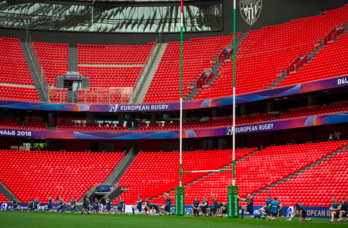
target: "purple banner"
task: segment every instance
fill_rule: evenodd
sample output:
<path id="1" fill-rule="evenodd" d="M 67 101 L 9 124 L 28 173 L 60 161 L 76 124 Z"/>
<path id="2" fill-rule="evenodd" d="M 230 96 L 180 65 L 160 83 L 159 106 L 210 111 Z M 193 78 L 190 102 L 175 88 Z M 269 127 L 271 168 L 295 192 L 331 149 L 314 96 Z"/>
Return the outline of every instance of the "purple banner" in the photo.
<path id="1" fill-rule="evenodd" d="M 12 101 L 6 100 L 0 100 L 0 108 L 24 109 L 35 110 L 57 111 L 96 112 L 141 112 L 145 111 L 149 112 L 154 111 L 170 111 L 179 110 L 180 106 L 180 102 L 172 103 L 137 104 L 75 104 L 59 104 L 53 103 L 31 102 Z M 348 76 L 341 77 L 303 84 L 279 88 L 248 94 L 240 95 L 236 97 L 236 103 L 239 104 L 252 102 L 286 96 L 334 88 L 348 85 Z M 205 100 L 183 102 L 183 109 L 185 110 L 216 107 L 232 105 L 232 97 L 227 97 L 225 98 L 221 98 Z"/>
<path id="2" fill-rule="evenodd" d="M 179 131 L 152 131 L 142 132 L 138 131 L 116 132 L 75 132 L 51 130 L 32 130 L 0 129 L 0 136 L 22 137 L 31 138 L 44 138 L 67 139 L 85 139 L 108 140 L 134 140 L 157 139 L 175 139 L 179 138 Z M 295 119 L 278 121 L 267 122 L 255 124 L 236 126 L 236 134 L 244 134 L 262 132 L 281 130 L 299 128 L 333 124 L 344 123 L 348 122 L 348 113 L 341 113 L 337 114 L 315 116 Z M 219 128 L 213 128 L 189 130 L 183 130 L 183 138 L 190 138 L 211 137 L 232 135 L 232 127 L 223 127 Z"/>
<path id="3" fill-rule="evenodd" d="M 63 75 L 64 79 L 64 80 L 73 81 L 81 81 L 83 76 L 81 75 Z"/>

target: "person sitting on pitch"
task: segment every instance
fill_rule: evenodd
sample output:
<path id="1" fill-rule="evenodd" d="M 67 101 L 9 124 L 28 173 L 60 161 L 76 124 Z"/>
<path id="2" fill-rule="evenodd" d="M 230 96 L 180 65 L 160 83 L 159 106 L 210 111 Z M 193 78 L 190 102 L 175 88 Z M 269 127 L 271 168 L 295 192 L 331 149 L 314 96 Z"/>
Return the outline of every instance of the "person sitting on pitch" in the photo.
<path id="1" fill-rule="evenodd" d="M 193 216 L 194 216 L 198 217 L 199 215 L 199 208 L 200 202 L 198 201 L 198 197 L 195 197 L 195 202 L 194 200 L 192 205 L 193 209 Z"/>
<path id="2" fill-rule="evenodd" d="M 86 210 L 87 214 L 91 214 L 89 213 L 90 207 L 90 202 L 89 198 L 85 197 L 84 198 L 83 207 L 81 213 L 82 216 Z"/>
<path id="3" fill-rule="evenodd" d="M 73 196 L 70 203 L 71 208 L 70 213 L 78 212 L 76 208 L 76 201 Z"/>
<path id="4" fill-rule="evenodd" d="M 155 211 L 160 213 L 159 215 L 161 216 L 160 210 L 159 209 L 158 205 L 154 204 L 155 203 L 150 203 L 149 205 L 149 209 L 150 215 L 152 215 L 153 216 L 155 212 Z"/>
<path id="5" fill-rule="evenodd" d="M 224 203 L 219 203 L 218 205 L 220 216 L 220 217 L 224 217 L 225 214 L 227 216 L 228 207 L 226 203 L 227 202 L 222 202 Z"/>
<path id="6" fill-rule="evenodd" d="M 260 215 L 262 215 L 262 219 L 265 219 L 264 213 L 265 214 L 269 217 L 270 215 L 269 207 L 271 202 L 272 202 L 272 199 L 270 194 L 268 194 L 267 197 L 265 206 L 264 206 L 261 208 L 259 210 Z"/>
<path id="7" fill-rule="evenodd" d="M 338 223 L 339 222 L 343 221 L 343 218 L 346 217 L 345 220 L 346 221 L 348 221 L 347 214 L 347 202 L 345 201 L 345 197 L 340 198 L 342 199 L 342 201 L 340 209 L 340 218 L 338 219 Z"/>
<path id="8" fill-rule="evenodd" d="M 58 213 L 60 209 L 61 211 L 62 213 L 64 209 L 65 208 L 63 208 L 65 203 L 62 198 L 63 197 L 59 197 L 59 203 L 57 207 L 57 211 Z"/>
<path id="9" fill-rule="evenodd" d="M 32 198 L 30 198 L 30 200 L 28 204 L 27 211 L 30 211 L 28 210 L 32 211 L 34 207 L 34 202 Z"/>
<path id="10" fill-rule="evenodd" d="M 200 206 L 200 211 L 203 213 L 201 214 L 207 217 L 208 216 L 210 212 L 209 203 L 206 196 L 204 196 L 204 200 L 202 202 Z"/>
<path id="11" fill-rule="evenodd" d="M 340 204 L 336 201 L 336 197 L 332 197 L 332 204 L 330 208 L 331 214 L 331 218 L 330 222 L 333 223 L 333 222 L 337 222 L 337 221 L 339 214 L 340 208 Z"/>
<path id="12" fill-rule="evenodd" d="M 120 213 L 121 214 L 125 214 L 123 213 L 125 204 L 121 196 L 120 198 L 120 202 L 119 200 L 118 208 L 117 208 Z"/>
<path id="13" fill-rule="evenodd" d="M 246 198 L 240 198 L 238 195 L 237 197 L 239 201 L 245 201 L 247 202 L 247 206 L 242 206 L 242 212 L 241 219 L 245 218 L 244 217 L 244 211 L 250 212 L 249 213 L 251 218 L 253 219 L 257 217 L 260 218 L 260 216 L 258 215 L 254 217 L 253 203 L 253 199 L 252 199 L 250 194 L 248 194 Z"/>
<path id="14" fill-rule="evenodd" d="M 271 203 L 269 207 L 270 209 L 271 216 L 267 219 L 270 220 L 277 220 L 277 217 L 282 208 L 282 206 L 278 200 L 277 197 L 274 197 L 274 199 Z"/>
<path id="15" fill-rule="evenodd" d="M 312 219 L 310 218 L 307 219 L 306 217 L 307 215 L 307 211 L 302 204 L 298 203 L 296 203 L 295 208 L 295 210 L 293 214 L 287 221 L 291 221 L 296 215 L 299 215 L 300 217 L 299 221 L 302 222 L 312 221 Z"/>
<path id="16" fill-rule="evenodd" d="M 11 211 L 15 211 L 15 210 L 18 206 L 22 212 L 23 211 L 21 206 L 19 205 L 18 204 L 16 200 L 17 199 L 14 199 L 11 201 L 12 207 Z"/>

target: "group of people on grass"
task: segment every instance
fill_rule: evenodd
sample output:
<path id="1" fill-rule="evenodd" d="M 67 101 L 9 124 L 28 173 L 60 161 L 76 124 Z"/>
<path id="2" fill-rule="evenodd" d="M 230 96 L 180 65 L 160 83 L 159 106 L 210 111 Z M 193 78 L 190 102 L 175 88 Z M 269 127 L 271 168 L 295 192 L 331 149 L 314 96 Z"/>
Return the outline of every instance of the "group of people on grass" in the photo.
<path id="1" fill-rule="evenodd" d="M 259 214 L 254 216 L 254 201 L 249 193 L 245 198 L 237 197 L 239 201 L 246 202 L 246 205 L 241 207 L 242 211 L 240 219 L 244 219 L 244 212 L 248 212 L 252 219 L 258 218 L 265 219 L 265 214 L 268 220 L 277 220 L 277 218 L 280 214 L 282 206 L 277 197 L 272 198 L 271 195 L 268 195 L 264 206 L 259 209 Z M 209 206 L 209 201 L 205 195 L 202 202 L 198 201 L 198 197 L 195 197 L 195 200 L 192 205 L 193 208 L 192 215 L 197 217 L 202 216 L 222 217 L 227 216 L 228 206 L 226 202 L 219 203 L 216 196 L 211 192 L 212 202 L 212 206 Z M 143 208 L 143 201 L 140 195 L 138 199 L 132 207 L 133 216 L 137 210 L 138 214 L 153 215 L 158 212 L 161 215 L 174 215 L 171 211 L 171 205 L 172 199 L 166 192 L 163 196 L 165 200 L 165 205 L 158 205 L 149 202 L 149 197 L 146 197 Z M 121 215 L 125 213 L 125 203 L 121 196 L 117 206 L 111 206 L 111 200 L 107 197 L 103 206 L 98 199 L 97 197 L 92 204 L 86 194 L 83 198 L 83 205 L 81 214 L 88 213 L 86 214 L 94 213 L 103 214 L 103 211 L 107 210 L 109 214 L 116 214 L 118 211 Z M 348 221 L 347 203 L 344 196 L 341 199 L 341 205 L 333 196 L 330 210 L 331 218 L 330 223 Z M 311 218 L 307 218 L 307 209 L 300 203 L 296 203 L 294 214 L 286 221 L 292 221 L 298 214 L 300 222 L 305 222 L 312 221 Z M 56 210 L 53 210 L 53 201 L 50 196 L 48 199 L 48 204 L 41 207 L 41 211 L 48 209 L 49 211 L 64 212 L 66 204 L 61 197 L 57 198 Z M 34 201 L 31 197 L 27 207 L 27 211 L 40 211 L 40 202 L 38 197 Z M 70 202 L 70 213 L 78 212 L 77 207 L 77 202 L 73 196 Z M 11 210 L 13 211 L 17 209 L 23 210 L 14 198 L 11 202 L 12 206 Z"/>

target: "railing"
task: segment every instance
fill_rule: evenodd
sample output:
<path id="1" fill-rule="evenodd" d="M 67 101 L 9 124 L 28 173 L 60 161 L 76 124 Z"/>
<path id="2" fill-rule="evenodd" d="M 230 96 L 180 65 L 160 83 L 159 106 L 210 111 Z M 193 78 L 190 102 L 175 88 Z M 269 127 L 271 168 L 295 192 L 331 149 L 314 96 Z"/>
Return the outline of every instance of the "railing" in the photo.
<path id="1" fill-rule="evenodd" d="M 91 88 L 88 90 L 78 90 L 78 103 L 92 103 L 113 104 L 117 103 L 120 104 L 124 104 L 128 103 L 132 95 L 133 89 L 133 87 L 104 87 L 106 88 L 101 87 L 97 87 L 95 88 Z"/>
<path id="2" fill-rule="evenodd" d="M 25 40 L 25 44 L 27 48 L 28 52 L 33 64 L 34 69 L 38 77 L 38 80 L 43 90 L 43 93 L 47 102 L 50 102 L 49 89 L 49 85 L 43 69 L 38 58 L 34 47 L 33 46 L 30 35 L 28 29 L 26 29 Z"/>
<path id="3" fill-rule="evenodd" d="M 325 45 L 330 41 L 334 40 L 335 39 L 341 34 L 344 32 L 344 27 L 342 26 L 338 27 L 337 27 L 330 31 L 330 32 L 324 39 L 324 45 Z"/>
<path id="4" fill-rule="evenodd" d="M 161 43 L 163 34 L 161 33 L 160 33 L 155 42 L 155 44 L 147 57 L 145 65 L 142 71 L 135 84 L 137 85 L 134 87 L 132 95 L 130 99 L 130 103 L 134 103 L 135 99 L 137 96 L 139 92 L 140 88 L 142 88 L 142 85 L 150 70 L 154 63 L 154 60 L 157 55 L 160 48 Z"/>
<path id="5" fill-rule="evenodd" d="M 51 102 L 58 103 L 67 103 L 67 98 L 68 94 L 66 93 L 68 93 L 66 88 L 62 89 L 50 89 L 49 91 Z"/>
<path id="6" fill-rule="evenodd" d="M 303 64 L 307 62 L 308 60 L 308 55 L 305 55 L 298 57 L 294 62 L 290 64 L 288 68 L 286 70 L 287 75 L 288 75 L 292 72 L 299 70 L 300 67 L 304 65 Z"/>

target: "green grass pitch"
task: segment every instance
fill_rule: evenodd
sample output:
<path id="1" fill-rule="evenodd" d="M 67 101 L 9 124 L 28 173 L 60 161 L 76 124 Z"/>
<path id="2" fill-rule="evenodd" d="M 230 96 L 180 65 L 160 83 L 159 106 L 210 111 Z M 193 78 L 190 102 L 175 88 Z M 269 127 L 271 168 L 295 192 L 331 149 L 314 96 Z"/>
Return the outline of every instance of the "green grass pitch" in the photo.
<path id="1" fill-rule="evenodd" d="M 66 227 L 71 228 L 86 228 L 91 227 L 95 228 L 116 227 L 130 228 L 134 227 L 149 228 L 190 228 L 201 227 L 208 228 L 217 227 L 222 228 L 229 227 L 243 228 L 256 227 L 271 227 L 275 228 L 282 227 L 313 227 L 317 228 L 326 227 L 332 227 L 336 226 L 341 227 L 348 227 L 348 222 L 333 224 L 329 223 L 329 219 L 318 219 L 314 218 L 312 222 L 302 223 L 298 222 L 298 218 L 296 218 L 291 222 L 287 222 L 285 218 L 281 218 L 277 221 L 271 221 L 256 219 L 250 219 L 248 216 L 243 219 L 237 219 L 202 217 L 197 217 L 187 216 L 183 217 L 167 216 L 124 215 L 93 214 L 91 215 L 76 213 L 77 214 L 49 212 L 34 212 L 18 211 L 14 212 L 4 211 L 0 213 L 0 227 L 3 228 L 52 228 L 56 227 L 62 228 Z"/>

